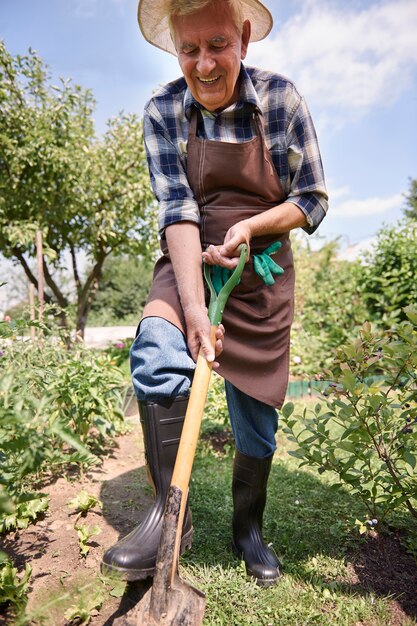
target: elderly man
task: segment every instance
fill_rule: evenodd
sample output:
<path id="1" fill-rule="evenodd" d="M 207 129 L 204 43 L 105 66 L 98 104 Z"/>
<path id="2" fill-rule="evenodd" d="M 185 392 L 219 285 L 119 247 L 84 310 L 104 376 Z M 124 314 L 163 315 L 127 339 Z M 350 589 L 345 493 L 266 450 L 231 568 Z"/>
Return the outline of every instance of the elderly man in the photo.
<path id="1" fill-rule="evenodd" d="M 226 396 L 236 448 L 232 488 L 233 498 L 232 547 L 236 555 L 245 561 L 247 573 L 261 585 L 272 585 L 280 575 L 278 558 L 262 537 L 262 521 L 278 422 L 277 410 L 283 403 L 288 380 L 289 342 L 293 311 L 294 274 L 289 231 L 300 226 L 312 234 L 327 212 L 327 197 L 316 135 L 306 104 L 291 81 L 278 74 L 242 65 L 250 42 L 265 38 L 273 25 L 269 10 L 258 0 L 139 0 L 138 14 L 141 31 L 150 43 L 177 56 L 183 76 L 158 90 L 145 107 L 144 132 L 152 187 L 159 204 L 159 221 L 162 255 L 155 267 L 153 284 L 131 353 L 133 383 L 139 403 L 148 468 L 157 493 L 155 503 L 139 526 L 105 553 L 103 567 L 121 573 L 130 581 L 153 575 L 167 491 L 170 482 L 197 355 L 200 348 L 225 379 Z M 246 243 L 251 251 L 240 283 L 230 298 L 213 348 L 210 341 L 201 261 L 231 269 L 236 266 L 239 244 Z M 275 278 L 258 275 L 254 256 L 269 254 Z M 192 535 L 191 513 L 187 510 L 182 531 L 181 552 L 191 545 Z"/>

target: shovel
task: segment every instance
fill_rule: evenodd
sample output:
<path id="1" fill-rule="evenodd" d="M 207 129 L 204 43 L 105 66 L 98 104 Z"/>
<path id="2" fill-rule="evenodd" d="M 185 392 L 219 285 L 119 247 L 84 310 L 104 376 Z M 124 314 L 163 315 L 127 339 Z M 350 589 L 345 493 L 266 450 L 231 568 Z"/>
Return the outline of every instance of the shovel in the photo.
<path id="1" fill-rule="evenodd" d="M 136 626 L 198 626 L 202 624 L 205 606 L 205 594 L 182 580 L 178 573 L 179 549 L 190 478 L 212 369 L 200 349 L 198 357 L 191 391 L 165 509 L 162 531 L 157 557 L 153 586 L 144 596 L 138 606 Z M 220 324 L 225 306 L 230 293 L 239 281 L 247 258 L 247 246 L 243 243 L 240 247 L 240 258 L 236 268 L 218 293 L 212 283 L 209 265 L 204 265 L 204 275 L 210 291 L 210 301 L 208 313 L 211 324 L 211 340 L 214 347 L 216 327 Z"/>

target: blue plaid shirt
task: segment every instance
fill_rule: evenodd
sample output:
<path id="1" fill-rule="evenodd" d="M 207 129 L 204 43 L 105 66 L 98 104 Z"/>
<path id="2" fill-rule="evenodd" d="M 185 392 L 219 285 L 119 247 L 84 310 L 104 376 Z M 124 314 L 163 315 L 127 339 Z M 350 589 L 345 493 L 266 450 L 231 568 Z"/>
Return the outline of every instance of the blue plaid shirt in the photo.
<path id="1" fill-rule="evenodd" d="M 238 102 L 218 113 L 210 113 L 195 101 L 183 77 L 160 88 L 146 105 L 144 115 L 144 136 L 152 187 L 159 204 L 159 228 L 161 235 L 167 226 L 182 221 L 200 222 L 199 208 L 188 182 L 186 172 L 187 144 L 191 107 L 196 106 L 202 111 L 202 121 L 198 129 L 198 135 L 205 138 L 239 143 L 251 140 L 258 133 L 253 114 L 256 110 L 263 116 L 266 142 L 288 201 L 298 206 L 306 215 L 308 226 L 304 228 L 310 234 L 314 232 L 326 214 L 328 205 L 322 164 L 315 130 L 306 104 L 291 81 L 280 75 L 250 67 L 246 67 L 242 64 L 240 76 L 240 94 Z"/>

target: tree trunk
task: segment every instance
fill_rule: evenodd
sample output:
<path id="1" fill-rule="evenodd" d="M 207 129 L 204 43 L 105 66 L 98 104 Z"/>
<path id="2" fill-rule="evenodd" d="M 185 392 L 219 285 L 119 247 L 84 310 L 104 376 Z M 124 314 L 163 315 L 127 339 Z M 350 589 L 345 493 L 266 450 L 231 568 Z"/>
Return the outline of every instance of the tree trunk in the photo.
<path id="1" fill-rule="evenodd" d="M 103 251 L 99 256 L 95 265 L 87 278 L 85 283 L 78 295 L 76 330 L 77 337 L 81 340 L 83 340 L 89 312 L 100 284 L 102 273 L 102 269 L 104 261 L 107 255 Z"/>

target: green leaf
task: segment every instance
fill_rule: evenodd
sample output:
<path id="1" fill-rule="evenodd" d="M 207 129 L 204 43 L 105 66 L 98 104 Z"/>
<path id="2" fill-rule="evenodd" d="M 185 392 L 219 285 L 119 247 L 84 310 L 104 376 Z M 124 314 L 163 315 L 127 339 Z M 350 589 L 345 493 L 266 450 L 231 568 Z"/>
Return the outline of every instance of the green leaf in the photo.
<path id="1" fill-rule="evenodd" d="M 346 370 L 342 378 L 342 382 L 344 389 L 346 389 L 350 391 L 354 391 L 356 382 L 356 379 L 354 375 L 350 370 Z"/>
<path id="2" fill-rule="evenodd" d="M 412 477 L 415 473 L 416 463 L 416 456 L 406 449 L 403 452 L 403 456 L 408 474 Z"/>
<path id="3" fill-rule="evenodd" d="M 294 405 L 292 402 L 288 402 L 282 407 L 281 411 L 283 416 L 287 419 L 291 416 L 294 411 Z"/>
<path id="4" fill-rule="evenodd" d="M 342 441 L 337 444 L 337 447 L 344 450 L 348 452 L 355 453 L 357 452 L 357 447 L 353 443 L 346 441 Z"/>
<path id="5" fill-rule="evenodd" d="M 289 455 L 295 458 L 302 459 L 306 458 L 306 456 L 302 449 L 298 449 L 298 450 L 288 452 Z"/>

